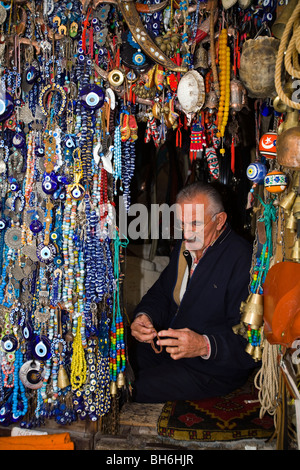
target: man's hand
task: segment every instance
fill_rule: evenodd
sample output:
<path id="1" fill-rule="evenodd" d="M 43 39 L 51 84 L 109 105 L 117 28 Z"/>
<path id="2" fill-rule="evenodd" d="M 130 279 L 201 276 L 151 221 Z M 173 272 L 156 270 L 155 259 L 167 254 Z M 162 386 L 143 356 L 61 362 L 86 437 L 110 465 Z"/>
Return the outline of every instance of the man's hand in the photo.
<path id="1" fill-rule="evenodd" d="M 141 342 L 150 342 L 156 337 L 156 333 L 152 323 L 151 322 L 148 316 L 144 314 L 141 314 L 132 322 L 131 327 L 131 333 L 133 337 L 137 340 Z"/>
<path id="2" fill-rule="evenodd" d="M 175 360 L 183 358 L 191 358 L 195 357 L 204 356 L 208 353 L 207 343 L 205 338 L 201 335 L 187 328 L 182 329 L 173 329 L 163 330 L 158 333 L 158 335 L 161 339 L 156 343 L 166 347 L 166 352 L 170 353 L 170 356 Z"/>

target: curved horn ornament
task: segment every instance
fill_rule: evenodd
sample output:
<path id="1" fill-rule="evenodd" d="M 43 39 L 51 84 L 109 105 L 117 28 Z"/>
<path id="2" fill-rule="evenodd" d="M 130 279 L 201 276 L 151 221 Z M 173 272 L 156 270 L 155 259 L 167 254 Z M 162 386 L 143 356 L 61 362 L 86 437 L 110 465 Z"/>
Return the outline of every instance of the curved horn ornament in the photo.
<path id="1" fill-rule="evenodd" d="M 156 44 L 150 37 L 147 32 L 141 20 L 138 12 L 136 8 L 133 0 L 118 0 L 118 6 L 127 24 L 134 39 L 148 56 L 155 62 L 161 65 L 166 68 L 175 72 L 186 72 L 187 68 L 178 66 L 168 57 L 164 54 Z"/>

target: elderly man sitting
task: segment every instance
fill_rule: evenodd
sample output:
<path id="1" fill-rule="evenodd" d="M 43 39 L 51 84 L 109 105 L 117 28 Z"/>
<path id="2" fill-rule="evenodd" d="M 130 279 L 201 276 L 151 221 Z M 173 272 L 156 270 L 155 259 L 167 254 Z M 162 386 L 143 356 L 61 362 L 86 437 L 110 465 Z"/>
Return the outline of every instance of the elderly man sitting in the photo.
<path id="1" fill-rule="evenodd" d="M 131 332 L 136 341 L 136 346 L 132 363 L 135 369 L 134 398 L 138 402 L 151 403 L 173 400 L 196 400 L 226 394 L 242 385 L 256 366 L 254 361 L 245 351 L 246 340 L 233 332 L 232 327 L 240 322 L 240 303 L 248 297 L 249 272 L 251 264 L 252 248 L 245 240 L 236 234 L 228 224 L 222 201 L 217 191 L 209 184 L 195 183 L 181 190 L 177 197 L 176 214 L 182 225 L 183 238 L 172 251 L 170 262 L 156 282 L 145 295 L 135 310 L 135 316 L 131 326 Z M 159 348 L 163 349 L 159 355 L 154 350 Z"/>

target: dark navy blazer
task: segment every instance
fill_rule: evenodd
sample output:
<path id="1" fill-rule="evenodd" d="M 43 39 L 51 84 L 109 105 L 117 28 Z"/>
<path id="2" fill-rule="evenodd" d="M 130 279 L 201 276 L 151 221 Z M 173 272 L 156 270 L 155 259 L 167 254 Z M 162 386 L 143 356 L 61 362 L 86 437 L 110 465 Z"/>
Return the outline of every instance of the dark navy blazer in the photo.
<path id="1" fill-rule="evenodd" d="M 238 235 L 228 225 L 213 245 L 209 247 L 199 262 L 189 282 L 181 302 L 176 302 L 174 296 L 174 289 L 178 282 L 180 259 L 183 252 L 184 242 L 180 241 L 173 250 L 170 258 L 170 262 L 158 279 L 145 295 L 135 310 L 135 313 L 144 312 L 150 316 L 157 331 L 169 328 L 179 329 L 188 328 L 198 333 L 207 335 L 211 345 L 210 359 L 198 358 L 183 359 L 187 368 L 218 377 L 234 378 L 248 373 L 257 365 L 250 355 L 245 351 L 246 339 L 234 333 L 232 327 L 240 323 L 240 308 L 241 302 L 247 300 L 252 254 L 252 247 L 248 242 Z"/>

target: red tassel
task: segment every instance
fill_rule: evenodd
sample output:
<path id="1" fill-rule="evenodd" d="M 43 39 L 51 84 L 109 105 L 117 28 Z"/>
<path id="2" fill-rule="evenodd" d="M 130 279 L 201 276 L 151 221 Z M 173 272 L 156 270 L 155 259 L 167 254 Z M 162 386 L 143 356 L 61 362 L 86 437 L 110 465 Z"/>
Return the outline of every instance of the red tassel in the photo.
<path id="1" fill-rule="evenodd" d="M 235 150 L 234 141 L 234 137 L 232 137 L 231 148 L 231 170 L 234 175 L 235 172 Z"/>
<path id="2" fill-rule="evenodd" d="M 176 133 L 176 147 L 177 147 L 181 148 L 182 144 L 182 138 L 181 127 L 183 126 L 179 117 L 178 123 L 178 127 Z"/>
<path id="3" fill-rule="evenodd" d="M 93 28 L 90 28 L 89 33 L 89 53 L 91 57 L 92 59 L 94 55 L 94 51 L 93 34 Z"/>
<path id="4" fill-rule="evenodd" d="M 87 16 L 83 23 L 84 29 L 83 27 L 82 36 L 82 47 L 85 53 L 86 53 L 86 38 L 87 28 L 90 24 L 88 20 L 89 17 L 91 13 L 91 9 L 88 10 Z"/>

